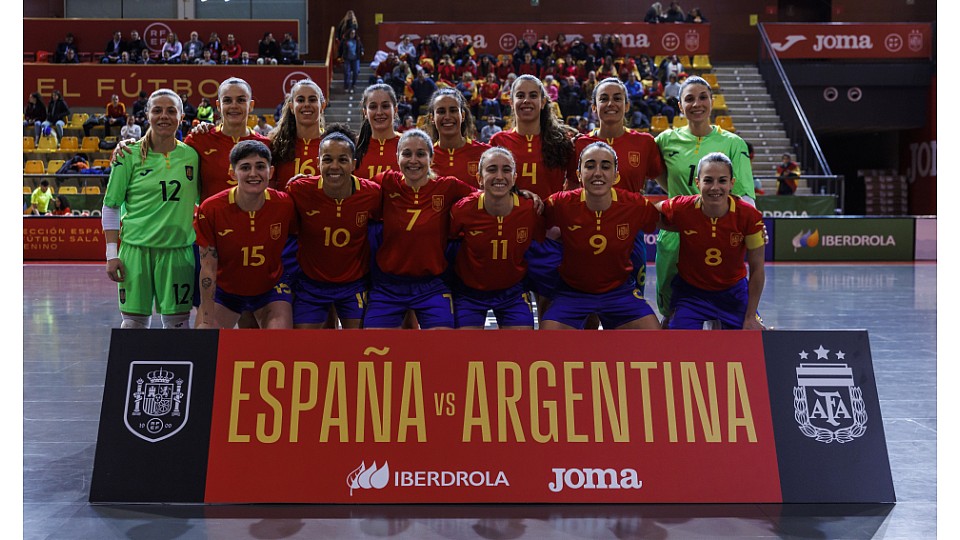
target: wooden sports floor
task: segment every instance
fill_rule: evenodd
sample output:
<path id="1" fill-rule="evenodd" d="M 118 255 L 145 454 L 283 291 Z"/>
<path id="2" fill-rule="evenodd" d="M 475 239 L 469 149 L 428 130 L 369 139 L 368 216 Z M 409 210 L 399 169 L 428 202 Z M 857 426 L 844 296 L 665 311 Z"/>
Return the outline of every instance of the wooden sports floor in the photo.
<path id="1" fill-rule="evenodd" d="M 227 506 L 171 505 L 100 506 L 88 503 L 110 330 L 119 325 L 115 286 L 107 280 L 101 265 L 24 264 L 23 273 L 23 537 L 27 539 L 328 539 L 332 538 L 461 539 L 668 539 L 703 538 L 920 539 L 937 537 L 937 264 L 769 264 L 761 311 L 767 325 L 782 329 L 868 329 L 897 501 L 894 505 L 435 505 L 352 506 L 249 505 Z M 653 267 L 648 265 L 647 298 L 652 297 Z M 152 480 L 149 465 L 144 463 L 143 482 Z"/>

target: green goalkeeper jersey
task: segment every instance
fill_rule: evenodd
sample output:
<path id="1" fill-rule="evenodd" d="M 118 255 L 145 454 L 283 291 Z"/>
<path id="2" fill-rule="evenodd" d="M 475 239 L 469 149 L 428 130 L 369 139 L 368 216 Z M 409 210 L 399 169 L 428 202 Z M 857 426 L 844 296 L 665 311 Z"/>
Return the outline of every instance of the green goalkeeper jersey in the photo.
<path id="1" fill-rule="evenodd" d="M 192 245 L 195 241 L 193 222 L 195 208 L 198 201 L 198 155 L 195 150 L 177 140 L 176 148 L 168 154 L 150 151 L 142 164 L 140 153 L 141 141 L 130 145 L 131 153 L 123 155 L 112 167 L 104 199 L 105 206 L 120 208 L 121 222 L 120 238 L 122 243 L 152 248 L 174 248 Z"/>
<path id="2" fill-rule="evenodd" d="M 667 173 L 667 193 L 669 197 L 700 194 L 696 185 L 696 168 L 700 159 L 711 152 L 721 152 L 730 158 L 733 164 L 733 173 L 736 180 L 732 190 L 732 194 L 756 200 L 755 189 L 748 149 L 744 140 L 740 136 L 713 125 L 711 132 L 705 137 L 697 137 L 686 127 L 664 131 L 656 137 L 656 142 L 661 152 Z"/>

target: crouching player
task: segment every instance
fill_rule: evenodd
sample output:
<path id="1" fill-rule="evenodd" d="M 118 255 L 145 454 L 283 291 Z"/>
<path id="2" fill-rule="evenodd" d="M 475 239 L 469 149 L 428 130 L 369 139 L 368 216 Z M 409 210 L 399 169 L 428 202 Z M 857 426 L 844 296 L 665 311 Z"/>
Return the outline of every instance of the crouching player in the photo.
<path id="1" fill-rule="evenodd" d="M 703 157 L 697 167 L 697 185 L 701 195 L 677 196 L 661 203 L 659 207 L 663 215 L 663 228 L 679 232 L 680 242 L 678 273 L 672 281 L 672 299 L 668 329 L 702 329 L 705 322 L 719 320 L 723 329 L 764 329 L 757 312 L 765 280 L 764 263 L 764 227 L 760 211 L 730 193 L 735 181 L 732 161 L 724 153 L 714 152 Z M 749 276 L 743 262 L 746 254 Z"/>
<path id="2" fill-rule="evenodd" d="M 233 328 L 243 311 L 252 311 L 261 329 L 292 328 L 291 292 L 289 286 L 282 282 L 283 268 L 281 256 L 291 225 L 295 218 L 295 207 L 289 195 L 267 187 L 273 172 L 270 149 L 259 140 L 240 141 L 230 152 L 231 174 L 237 185 L 207 199 L 201 204 L 195 223 L 201 260 L 200 279 L 200 328 Z"/>

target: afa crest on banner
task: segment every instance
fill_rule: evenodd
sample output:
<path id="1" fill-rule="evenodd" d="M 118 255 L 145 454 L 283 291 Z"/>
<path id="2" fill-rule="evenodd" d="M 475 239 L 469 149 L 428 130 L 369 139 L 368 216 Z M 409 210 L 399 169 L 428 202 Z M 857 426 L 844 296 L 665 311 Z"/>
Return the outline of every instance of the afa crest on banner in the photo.
<path id="1" fill-rule="evenodd" d="M 827 443 L 835 442 L 846 443 L 860 437 L 866 432 L 867 414 L 861 390 L 854 383 L 852 368 L 842 363 L 821 364 L 809 363 L 801 363 L 796 369 L 798 386 L 794 387 L 794 399 L 795 417 L 800 429 L 803 434 L 820 442 Z"/>

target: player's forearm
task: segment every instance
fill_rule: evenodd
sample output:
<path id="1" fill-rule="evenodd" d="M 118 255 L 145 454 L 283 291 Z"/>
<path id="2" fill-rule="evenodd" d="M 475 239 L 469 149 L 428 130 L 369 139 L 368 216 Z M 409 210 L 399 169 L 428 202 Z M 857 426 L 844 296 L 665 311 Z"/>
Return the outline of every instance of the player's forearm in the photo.
<path id="1" fill-rule="evenodd" d="M 748 299 L 745 319 L 752 320 L 756 318 L 760 300 L 765 283 L 764 254 L 763 247 L 749 251 L 748 262 L 749 271 L 748 286 Z"/>
<path id="2" fill-rule="evenodd" d="M 214 314 L 215 310 L 215 303 L 214 299 L 216 287 L 216 277 L 218 264 L 217 251 L 213 248 L 200 248 L 201 267 L 199 275 L 200 299 L 200 305 L 198 309 L 198 319 L 206 323 L 214 324 L 215 320 Z"/>

